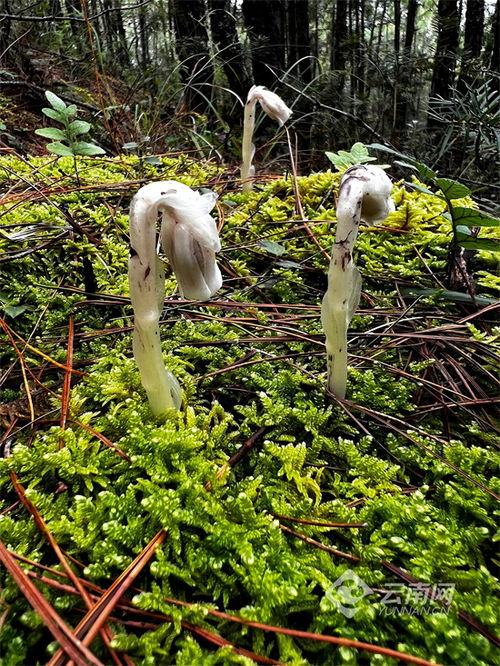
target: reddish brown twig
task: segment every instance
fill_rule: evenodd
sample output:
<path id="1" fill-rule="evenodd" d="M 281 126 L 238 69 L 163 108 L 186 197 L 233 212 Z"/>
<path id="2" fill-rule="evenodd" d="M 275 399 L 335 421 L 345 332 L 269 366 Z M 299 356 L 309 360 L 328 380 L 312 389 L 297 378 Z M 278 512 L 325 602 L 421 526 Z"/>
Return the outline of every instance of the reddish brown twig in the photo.
<path id="1" fill-rule="evenodd" d="M 50 632 L 61 646 L 62 650 L 79 666 L 105 666 L 90 651 L 87 647 L 83 646 L 54 609 L 48 602 L 11 555 L 4 544 L 0 540 L 0 559 L 30 604 L 42 619 Z"/>
<path id="2" fill-rule="evenodd" d="M 164 541 L 166 534 L 165 530 L 160 530 L 144 549 L 106 591 L 95 605 L 94 604 L 75 629 L 75 634 L 84 646 L 88 646 L 95 637 L 108 618 L 116 604 L 150 559 L 159 545 Z M 48 666 L 62 666 L 64 662 L 64 655 L 60 649 L 50 661 Z"/>

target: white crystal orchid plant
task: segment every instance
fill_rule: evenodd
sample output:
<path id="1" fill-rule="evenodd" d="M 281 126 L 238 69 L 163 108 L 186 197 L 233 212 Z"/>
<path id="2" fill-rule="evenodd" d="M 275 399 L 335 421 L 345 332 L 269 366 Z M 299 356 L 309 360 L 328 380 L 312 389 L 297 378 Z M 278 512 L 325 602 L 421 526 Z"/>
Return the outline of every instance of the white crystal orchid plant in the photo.
<path id="1" fill-rule="evenodd" d="M 249 91 L 244 110 L 241 175 L 243 192 L 250 192 L 253 188 L 253 184 L 252 177 L 254 176 L 255 170 L 252 164 L 255 151 L 255 147 L 252 141 L 255 124 L 256 103 L 259 102 L 262 108 L 269 117 L 278 122 L 280 127 L 288 120 L 292 112 L 278 95 L 270 91 L 263 86 L 254 86 Z"/>
<path id="2" fill-rule="evenodd" d="M 361 222 L 372 225 L 382 222 L 395 208 L 391 198 L 392 182 L 380 167 L 364 164 L 358 164 L 346 170 L 341 180 L 336 210 L 337 226 L 328 274 L 328 288 L 322 303 L 321 318 L 326 337 L 328 381 L 328 389 L 339 398 L 345 398 L 347 381 L 347 330 L 359 302 L 361 291 L 361 276 L 353 261 L 353 250 Z"/>
<path id="3" fill-rule="evenodd" d="M 164 181 L 149 184 L 141 188 L 132 199 L 130 210 L 130 239 L 129 286 L 134 315 L 133 352 L 152 411 L 157 416 L 169 409 L 179 409 L 181 404 L 181 391 L 178 381 L 164 366 L 160 340 L 159 321 L 163 306 L 165 293 L 163 264 L 156 252 L 156 225 L 158 216 L 161 212 L 161 244 L 175 274 L 181 297 L 193 300 L 206 300 L 212 297 L 222 285 L 222 278 L 214 254 L 221 249 L 216 223 L 209 213 L 215 205 L 216 195 L 211 192 L 201 195 L 178 181 Z"/>

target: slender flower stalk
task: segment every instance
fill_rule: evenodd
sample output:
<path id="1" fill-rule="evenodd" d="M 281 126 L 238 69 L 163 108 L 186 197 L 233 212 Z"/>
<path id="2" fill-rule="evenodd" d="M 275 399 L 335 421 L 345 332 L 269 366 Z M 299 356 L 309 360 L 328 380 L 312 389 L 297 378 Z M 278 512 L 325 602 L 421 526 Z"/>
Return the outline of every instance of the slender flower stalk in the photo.
<path id="1" fill-rule="evenodd" d="M 258 101 L 267 115 L 278 122 L 281 127 L 289 118 L 292 112 L 278 95 L 268 90 L 263 86 L 252 86 L 248 94 L 244 110 L 241 175 L 243 191 L 247 192 L 253 189 L 252 177 L 254 176 L 255 170 L 252 163 L 255 152 L 255 147 L 252 141 L 255 124 L 256 105 Z"/>
<path id="2" fill-rule="evenodd" d="M 321 316 L 322 323 L 326 336 L 328 379 L 328 389 L 339 398 L 345 398 L 347 381 L 347 330 L 360 300 L 361 288 L 361 276 L 353 261 L 353 250 L 361 222 L 370 225 L 382 222 L 395 207 L 391 197 L 392 183 L 383 170 L 371 165 L 355 165 L 346 171 L 341 180 L 337 205 L 337 227 L 328 274 L 328 289 L 323 298 Z"/>
<path id="3" fill-rule="evenodd" d="M 164 366 L 160 339 L 159 322 L 165 295 L 164 272 L 162 263 L 156 252 L 156 226 L 158 214 L 161 213 L 161 243 L 177 279 L 181 296 L 193 300 L 207 300 L 222 286 L 222 278 L 215 260 L 215 254 L 221 247 L 215 222 L 209 214 L 215 204 L 216 195 L 212 193 L 201 195 L 183 184 L 175 181 L 165 181 L 149 184 L 141 188 L 132 199 L 130 211 L 130 239 L 129 286 L 134 315 L 133 352 L 152 411 L 156 415 L 162 414 L 168 409 L 179 409 L 181 404 L 181 389 L 175 377 Z"/>

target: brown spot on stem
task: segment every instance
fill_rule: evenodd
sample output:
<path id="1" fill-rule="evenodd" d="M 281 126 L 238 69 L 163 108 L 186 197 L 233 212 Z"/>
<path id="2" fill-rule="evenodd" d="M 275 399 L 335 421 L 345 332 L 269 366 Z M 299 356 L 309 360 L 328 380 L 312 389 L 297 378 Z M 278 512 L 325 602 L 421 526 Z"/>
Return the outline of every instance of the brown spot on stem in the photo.
<path id="1" fill-rule="evenodd" d="M 145 271 L 144 278 L 144 279 L 148 279 L 147 278 L 149 275 L 151 271 L 151 267 L 149 266 L 148 266 Z"/>

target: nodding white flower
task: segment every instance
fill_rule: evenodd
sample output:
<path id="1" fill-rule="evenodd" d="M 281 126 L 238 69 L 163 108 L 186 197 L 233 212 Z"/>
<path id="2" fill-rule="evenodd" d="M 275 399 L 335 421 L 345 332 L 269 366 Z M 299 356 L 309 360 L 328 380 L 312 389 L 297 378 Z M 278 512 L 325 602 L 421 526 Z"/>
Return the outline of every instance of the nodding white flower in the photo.
<path id="1" fill-rule="evenodd" d="M 252 142 L 253 133 L 255 124 L 255 114 L 257 101 L 268 116 L 277 121 L 281 127 L 289 118 L 292 112 L 281 98 L 277 94 L 270 91 L 263 86 L 254 86 L 249 91 L 244 111 L 244 118 L 242 152 L 241 179 L 244 192 L 252 190 L 253 184 L 250 179 L 255 173 L 252 162 L 255 151 L 255 147 Z"/>
<path id="2" fill-rule="evenodd" d="M 262 86 L 254 86 L 250 90 L 247 97 L 247 103 L 255 101 L 259 101 L 263 109 L 269 117 L 278 122 L 281 127 L 289 118 L 292 112 L 281 98 L 275 93 Z"/>
<path id="3" fill-rule="evenodd" d="M 328 389 L 338 397 L 344 398 L 346 393 L 347 375 L 347 329 L 359 303 L 361 291 L 361 276 L 353 261 L 353 250 L 361 221 L 371 225 L 381 222 L 395 209 L 391 196 L 392 182 L 381 168 L 371 165 L 355 165 L 346 171 L 341 179 L 336 210 L 337 222 L 335 241 L 333 245 L 328 275 L 328 289 L 323 298 L 321 315 L 322 323 L 326 336 L 328 379 Z"/>
<path id="4" fill-rule="evenodd" d="M 170 408 L 179 409 L 181 402 L 181 389 L 176 379 L 164 367 L 160 342 L 159 323 L 165 294 L 163 265 L 156 253 L 156 225 L 159 212 L 162 218 L 160 235 L 162 246 L 175 274 L 182 297 L 195 300 L 207 300 L 222 286 L 222 278 L 214 256 L 221 246 L 215 222 L 209 213 L 215 205 L 216 195 L 211 192 L 201 195 L 183 184 L 175 181 L 164 181 L 149 184 L 141 188 L 132 199 L 130 210 L 130 239 L 129 286 L 134 315 L 133 351 L 153 413 L 160 414 Z"/>

